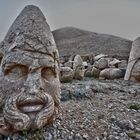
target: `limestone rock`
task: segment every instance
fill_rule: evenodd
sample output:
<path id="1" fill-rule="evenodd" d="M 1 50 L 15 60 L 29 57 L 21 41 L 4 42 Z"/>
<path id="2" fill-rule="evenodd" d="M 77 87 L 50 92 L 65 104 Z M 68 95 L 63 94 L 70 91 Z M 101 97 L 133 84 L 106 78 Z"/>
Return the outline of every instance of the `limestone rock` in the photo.
<path id="1" fill-rule="evenodd" d="M 122 61 L 118 64 L 118 68 L 125 68 L 126 69 L 128 64 L 127 60 L 119 60 Z"/>
<path id="2" fill-rule="evenodd" d="M 124 77 L 123 73 L 120 69 L 116 68 L 109 68 L 105 69 L 100 72 L 100 77 L 99 75 L 100 79 L 113 79 L 111 80 L 115 79 L 122 78 Z"/>
<path id="3" fill-rule="evenodd" d="M 80 55 L 76 55 L 74 58 L 73 63 L 73 70 L 75 70 L 78 66 L 82 66 L 83 65 L 83 61 Z"/>
<path id="4" fill-rule="evenodd" d="M 93 66 L 89 66 L 85 71 L 85 72 L 84 76 L 87 77 L 92 77 L 99 78 L 100 70 L 96 68 Z"/>
<path id="5" fill-rule="evenodd" d="M 115 58 L 113 60 L 109 62 L 109 66 L 112 67 L 112 66 L 117 67 L 118 67 L 118 64 L 122 62 L 121 61 Z"/>
<path id="6" fill-rule="evenodd" d="M 74 79 L 78 80 L 82 80 L 84 76 L 85 70 L 84 66 L 82 65 L 77 67 L 76 68 L 74 71 Z"/>
<path id="7" fill-rule="evenodd" d="M 65 65 L 63 66 L 73 68 L 73 61 L 69 61 L 63 64 Z"/>
<path id="8" fill-rule="evenodd" d="M 88 63 L 85 61 L 83 61 L 83 65 L 86 69 L 88 67 Z"/>
<path id="9" fill-rule="evenodd" d="M 125 76 L 125 78 L 123 79 L 127 80 L 140 81 L 140 59 L 139 61 L 140 55 L 140 37 L 139 37 L 133 42 L 130 54 L 127 68 Z"/>
<path id="10" fill-rule="evenodd" d="M 92 72 L 93 77 L 98 78 L 99 78 L 100 72 L 100 70 L 94 67 L 93 67 L 91 72 Z"/>
<path id="11" fill-rule="evenodd" d="M 63 82 L 68 82 L 72 81 L 72 80 L 74 76 L 74 71 L 69 67 L 61 67 L 60 70 L 60 81 Z"/>
<path id="12" fill-rule="evenodd" d="M 94 65 L 97 69 L 102 70 L 109 67 L 108 62 L 109 61 L 105 58 L 101 58 L 97 61 L 95 61 Z"/>
<path id="13" fill-rule="evenodd" d="M 94 62 L 94 54 L 84 54 L 86 55 L 81 55 L 82 60 L 87 62 L 88 63 L 92 65 Z"/>
<path id="14" fill-rule="evenodd" d="M 89 66 L 87 66 L 89 67 L 85 69 L 85 71 L 84 76 L 87 77 L 92 77 L 93 76 L 92 71 L 93 66 L 91 65 Z"/>
<path id="15" fill-rule="evenodd" d="M 94 61 L 98 61 L 99 59 L 107 57 L 109 55 L 102 54 L 100 54 L 94 57 Z"/>

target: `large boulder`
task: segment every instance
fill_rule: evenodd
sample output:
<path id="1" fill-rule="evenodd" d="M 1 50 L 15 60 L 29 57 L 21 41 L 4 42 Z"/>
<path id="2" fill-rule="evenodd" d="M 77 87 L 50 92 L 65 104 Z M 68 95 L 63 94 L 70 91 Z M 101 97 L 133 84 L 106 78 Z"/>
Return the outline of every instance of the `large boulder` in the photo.
<path id="1" fill-rule="evenodd" d="M 117 68 L 109 68 L 102 70 L 100 73 L 100 74 L 99 78 L 102 79 L 112 79 L 110 80 L 122 78 L 124 77 L 124 72 L 121 70 Z"/>
<path id="2" fill-rule="evenodd" d="M 74 58 L 73 63 L 73 68 L 74 70 L 79 66 L 83 65 L 83 61 L 80 55 L 76 55 Z"/>
<path id="3" fill-rule="evenodd" d="M 96 68 L 93 66 L 89 66 L 85 71 L 84 76 L 87 77 L 92 77 L 99 78 L 100 70 Z"/>
<path id="4" fill-rule="evenodd" d="M 71 82 L 74 76 L 74 71 L 69 67 L 61 67 L 60 70 L 60 81 L 63 82 Z"/>
<path id="5" fill-rule="evenodd" d="M 87 63 L 92 65 L 94 62 L 94 54 L 86 54 L 81 56 L 82 60 L 87 62 Z"/>
<path id="6" fill-rule="evenodd" d="M 76 68 L 74 71 L 74 79 L 78 80 L 82 80 L 84 76 L 85 70 L 84 66 L 82 64 L 80 67 L 80 65 L 77 67 Z"/>
<path id="7" fill-rule="evenodd" d="M 125 78 L 123 79 L 127 80 L 140 81 L 140 37 L 139 37 L 133 42 L 132 47 L 130 54 L 127 68 L 125 76 Z"/>
<path id="8" fill-rule="evenodd" d="M 121 61 L 115 58 L 113 60 L 109 62 L 109 67 L 118 67 L 118 66 L 121 62 Z"/>
<path id="9" fill-rule="evenodd" d="M 108 60 L 107 58 L 101 58 L 97 61 L 95 61 L 94 66 L 98 69 L 102 70 L 109 67 Z"/>
<path id="10" fill-rule="evenodd" d="M 54 37 L 60 54 L 60 57 L 65 56 L 69 56 L 78 54 L 82 56 L 82 55 L 91 54 L 97 55 L 103 53 L 108 54 L 110 58 L 111 57 L 113 56 L 116 58 L 124 59 L 128 59 L 130 51 L 132 45 L 132 41 L 119 37 L 111 35 L 97 33 L 83 30 L 71 27 L 65 27 L 67 28 L 58 29 L 54 31 L 53 32 Z"/>

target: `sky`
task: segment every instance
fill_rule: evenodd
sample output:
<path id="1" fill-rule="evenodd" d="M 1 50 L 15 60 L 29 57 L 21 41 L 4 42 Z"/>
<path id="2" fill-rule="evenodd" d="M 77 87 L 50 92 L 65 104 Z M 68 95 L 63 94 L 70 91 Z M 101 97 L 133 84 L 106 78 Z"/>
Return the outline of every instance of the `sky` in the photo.
<path id="1" fill-rule="evenodd" d="M 140 36 L 140 0 L 0 0 L 0 41 L 2 41 L 7 32 L 9 28 L 21 11 L 25 6 L 30 4 L 38 6 L 42 11 L 45 16 L 47 21 L 51 28 L 51 30 L 53 30 L 68 26 L 80 28 L 82 29 L 100 33 L 110 34 L 133 40 Z"/>

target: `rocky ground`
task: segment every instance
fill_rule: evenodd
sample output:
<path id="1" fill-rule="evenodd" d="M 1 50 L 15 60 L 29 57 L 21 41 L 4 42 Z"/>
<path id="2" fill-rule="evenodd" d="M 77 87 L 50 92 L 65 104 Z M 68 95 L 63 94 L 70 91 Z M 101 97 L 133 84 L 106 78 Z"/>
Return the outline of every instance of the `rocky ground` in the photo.
<path id="1" fill-rule="evenodd" d="M 49 128 L 44 127 L 42 130 L 38 130 L 33 132 L 24 132 L 11 136 L 11 139 L 26 140 L 140 140 L 140 84 L 121 80 L 111 80 L 113 81 L 105 80 L 98 80 L 90 78 L 86 78 L 81 81 L 76 80 L 69 83 L 62 83 L 62 97 L 61 110 L 59 115 L 55 123 Z M 10 137 L 7 138 L 2 138 L 0 139 L 10 140 Z"/>

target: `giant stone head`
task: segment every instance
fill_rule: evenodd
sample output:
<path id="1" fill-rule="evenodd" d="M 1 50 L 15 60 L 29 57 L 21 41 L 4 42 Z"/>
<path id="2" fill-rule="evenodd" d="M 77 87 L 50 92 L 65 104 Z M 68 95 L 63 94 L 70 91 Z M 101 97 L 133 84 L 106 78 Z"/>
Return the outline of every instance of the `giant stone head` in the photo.
<path id="1" fill-rule="evenodd" d="M 30 5 L 25 7 L 21 13 L 16 19 L 10 28 L 2 43 L 1 44 L 0 49 L 2 56 L 0 71 L 0 108 L 2 108 L 0 113 L 4 120 L 4 124 L 6 128 L 15 130 L 20 131 L 24 130 L 40 128 L 49 123 L 53 121 L 60 102 L 60 94 L 59 71 L 58 51 L 57 51 L 53 36 L 50 30 L 49 26 L 46 22 L 45 18 L 39 8 L 35 6 Z"/>

